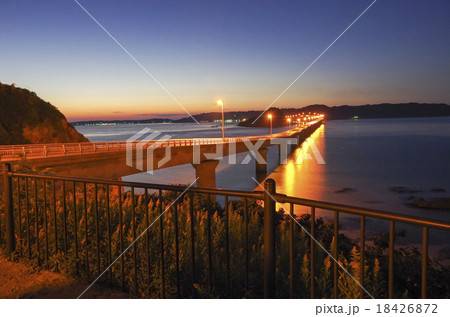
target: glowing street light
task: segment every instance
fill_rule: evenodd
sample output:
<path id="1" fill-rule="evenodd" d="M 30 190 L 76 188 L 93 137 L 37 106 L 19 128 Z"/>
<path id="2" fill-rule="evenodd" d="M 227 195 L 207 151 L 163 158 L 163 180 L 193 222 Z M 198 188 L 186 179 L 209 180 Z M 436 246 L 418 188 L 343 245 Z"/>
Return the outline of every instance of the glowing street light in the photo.
<path id="1" fill-rule="evenodd" d="M 269 113 L 268 117 L 270 121 L 270 132 L 271 136 L 273 131 L 272 130 L 272 115 L 270 114 Z"/>
<path id="2" fill-rule="evenodd" d="M 289 124 L 289 129 L 291 129 L 290 122 L 291 124 L 291 118 L 288 118 L 287 120 Z"/>
<path id="3" fill-rule="evenodd" d="M 225 133 L 224 135 L 225 131 L 224 118 L 224 106 L 222 100 L 218 100 L 217 103 L 220 107 L 221 105 L 222 111 L 222 136 L 223 140 L 225 137 Z"/>

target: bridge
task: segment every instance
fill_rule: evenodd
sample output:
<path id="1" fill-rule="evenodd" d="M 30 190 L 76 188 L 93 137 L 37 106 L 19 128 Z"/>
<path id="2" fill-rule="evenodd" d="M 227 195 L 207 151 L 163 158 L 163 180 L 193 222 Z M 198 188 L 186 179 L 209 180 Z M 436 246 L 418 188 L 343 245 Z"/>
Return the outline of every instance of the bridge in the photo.
<path id="1" fill-rule="evenodd" d="M 191 164 L 195 168 L 198 179 L 197 185 L 201 187 L 215 187 L 215 170 L 220 158 L 244 152 L 251 152 L 256 160 L 256 174 L 267 173 L 267 155 L 268 147 L 278 144 L 280 153 L 290 152 L 299 145 L 321 125 L 322 121 L 320 117 L 314 117 L 313 119 L 285 132 L 259 136 L 241 137 L 213 138 L 172 139 L 164 140 L 134 140 L 114 142 L 96 142 L 53 144 L 41 144 L 0 146 L 0 162 L 17 163 L 25 162 L 38 170 L 45 169 L 50 169 L 52 174 L 79 177 L 90 177 L 117 180 L 128 175 L 187 164 Z"/>

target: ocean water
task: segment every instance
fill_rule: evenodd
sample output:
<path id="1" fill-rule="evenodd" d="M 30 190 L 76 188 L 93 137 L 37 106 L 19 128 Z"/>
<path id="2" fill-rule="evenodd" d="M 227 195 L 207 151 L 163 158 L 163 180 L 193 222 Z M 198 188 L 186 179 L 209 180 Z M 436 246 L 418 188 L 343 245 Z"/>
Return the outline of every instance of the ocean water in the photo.
<path id="1" fill-rule="evenodd" d="M 305 149 L 296 149 L 285 162 L 280 162 L 277 145 L 269 148 L 268 156 L 269 164 L 269 176 L 277 182 L 277 191 L 287 195 L 319 200 L 450 221 L 450 210 L 437 210 L 421 209 L 407 205 L 411 198 L 427 198 L 450 197 L 450 117 L 437 118 L 343 120 L 329 121 L 310 136 L 326 164 L 319 164 L 310 148 L 306 151 L 312 159 L 298 160 Z M 162 124 L 95 126 L 78 126 L 76 129 L 92 141 L 124 141 L 145 126 L 176 138 L 207 137 L 221 137 L 221 129 L 210 122 L 199 124 Z M 219 163 L 216 176 L 217 187 L 233 189 L 248 190 L 256 189 L 258 185 L 252 177 L 255 177 L 255 163 L 228 165 L 225 159 Z M 123 179 L 143 182 L 183 184 L 192 182 L 195 178 L 195 172 L 192 166 L 186 165 L 155 171 L 153 175 L 146 173 L 128 176 Z M 398 225 L 396 229 L 405 229 L 406 234 L 404 238 L 400 238 L 395 243 L 421 243 L 421 228 L 408 225 Z M 359 233 L 359 217 L 341 215 L 341 232 L 356 237 Z M 227 136 L 243 136 L 268 134 L 269 130 L 265 128 L 245 128 L 228 125 L 226 131 Z M 367 226 L 368 234 L 388 231 L 388 223 L 383 221 L 368 221 Z M 448 233 L 431 230 L 430 243 L 437 245 L 448 244 Z M 333 219 L 333 212 L 317 210 L 317 215 L 328 221 Z M 236 159 L 239 164 L 249 153 L 240 153 Z M 310 212 L 307 208 L 297 207 L 295 213 Z M 404 187 L 403 194 L 392 190 L 396 187 Z M 278 129 L 273 132 L 279 132 L 284 129 Z"/>
<path id="2" fill-rule="evenodd" d="M 362 207 L 448 221 L 450 221 L 450 210 L 435 210 L 412 207 L 408 203 L 412 199 L 423 197 L 428 198 L 450 197 L 450 117 L 438 118 L 349 120 L 329 121 L 311 136 L 326 164 L 318 164 L 313 155 L 311 160 L 304 160 L 302 164 L 294 164 L 301 150 L 299 149 L 287 160 L 287 164 L 282 164 L 269 176 L 277 182 L 277 190 L 288 195 Z M 420 247 L 422 235 L 421 228 L 414 226 L 397 224 L 396 229 L 405 231 L 405 237 L 399 238 L 396 244 L 416 244 Z M 359 217 L 341 215 L 341 232 L 354 237 L 359 235 Z M 449 233 L 430 229 L 430 243 L 435 245 L 435 249 L 450 246 Z M 388 231 L 388 222 L 368 220 L 366 227 L 369 235 Z M 334 216 L 333 212 L 318 210 L 316 214 L 332 222 Z M 296 213 L 309 212 L 309 209 L 298 207 Z M 394 187 L 404 187 L 403 193 L 393 191 Z"/>
<path id="3" fill-rule="evenodd" d="M 117 141 L 125 141 L 141 130 L 147 128 L 169 135 L 174 139 L 181 138 L 222 138 L 221 124 L 209 123 L 162 123 L 160 124 L 128 124 L 106 125 L 96 125 L 76 126 L 76 129 L 91 141 L 94 142 Z M 226 124 L 226 136 L 231 137 L 248 135 L 249 128 L 240 127 L 235 124 Z M 269 128 L 251 128 L 250 130 L 252 135 L 263 135 L 271 133 Z M 281 132 L 287 130 L 287 128 L 274 128 L 273 133 Z"/>

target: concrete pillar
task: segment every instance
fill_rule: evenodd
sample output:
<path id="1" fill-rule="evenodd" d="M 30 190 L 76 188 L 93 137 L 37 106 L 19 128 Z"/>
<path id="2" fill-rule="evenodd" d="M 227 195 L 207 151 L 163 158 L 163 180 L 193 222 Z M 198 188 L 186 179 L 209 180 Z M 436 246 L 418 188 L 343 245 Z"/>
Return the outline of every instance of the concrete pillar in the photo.
<path id="1" fill-rule="evenodd" d="M 255 164 L 256 166 L 256 174 L 266 174 L 267 172 L 267 156 L 268 148 L 262 148 L 258 150 L 259 153 L 264 160 L 265 163 L 260 163 L 256 160 Z"/>
<path id="2" fill-rule="evenodd" d="M 290 144 L 290 153 L 293 153 L 299 146 L 299 139 L 297 135 L 295 136 L 296 142 L 295 144 Z"/>
<path id="3" fill-rule="evenodd" d="M 118 186 L 110 186 L 111 193 L 110 191 L 111 198 L 112 197 L 117 196 L 117 197 L 125 192 L 125 189 L 122 187 L 120 191 Z M 112 180 L 117 181 L 122 181 L 122 177 L 118 176 L 114 176 Z"/>
<path id="4" fill-rule="evenodd" d="M 305 139 L 305 135 L 304 133 L 300 133 L 297 137 L 298 142 L 297 143 L 297 147 L 300 147 L 304 141 Z"/>
<path id="5" fill-rule="evenodd" d="M 197 187 L 211 188 L 215 188 L 216 186 L 216 177 L 215 170 L 219 162 L 218 160 L 207 160 L 205 161 L 201 161 L 200 164 L 192 164 L 195 169 L 196 173 L 196 177 L 198 177 L 197 182 Z"/>
<path id="6" fill-rule="evenodd" d="M 276 164 L 277 166 L 281 165 L 281 151 L 282 151 L 281 147 L 282 145 L 280 144 L 278 144 L 276 145 L 278 154 L 277 157 L 277 164 Z"/>

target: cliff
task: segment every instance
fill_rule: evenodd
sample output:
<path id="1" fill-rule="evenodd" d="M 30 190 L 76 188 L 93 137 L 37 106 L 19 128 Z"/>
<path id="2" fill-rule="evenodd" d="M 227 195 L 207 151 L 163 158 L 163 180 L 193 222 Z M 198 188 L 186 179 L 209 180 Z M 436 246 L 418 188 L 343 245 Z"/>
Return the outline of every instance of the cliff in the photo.
<path id="1" fill-rule="evenodd" d="M 40 143 L 59 143 L 82 142 L 89 142 L 82 134 L 78 133 L 74 127 L 68 123 L 64 115 L 54 106 L 38 97 L 36 94 L 25 89 L 18 88 L 13 85 L 7 85 L 0 83 L 0 145 Z"/>

